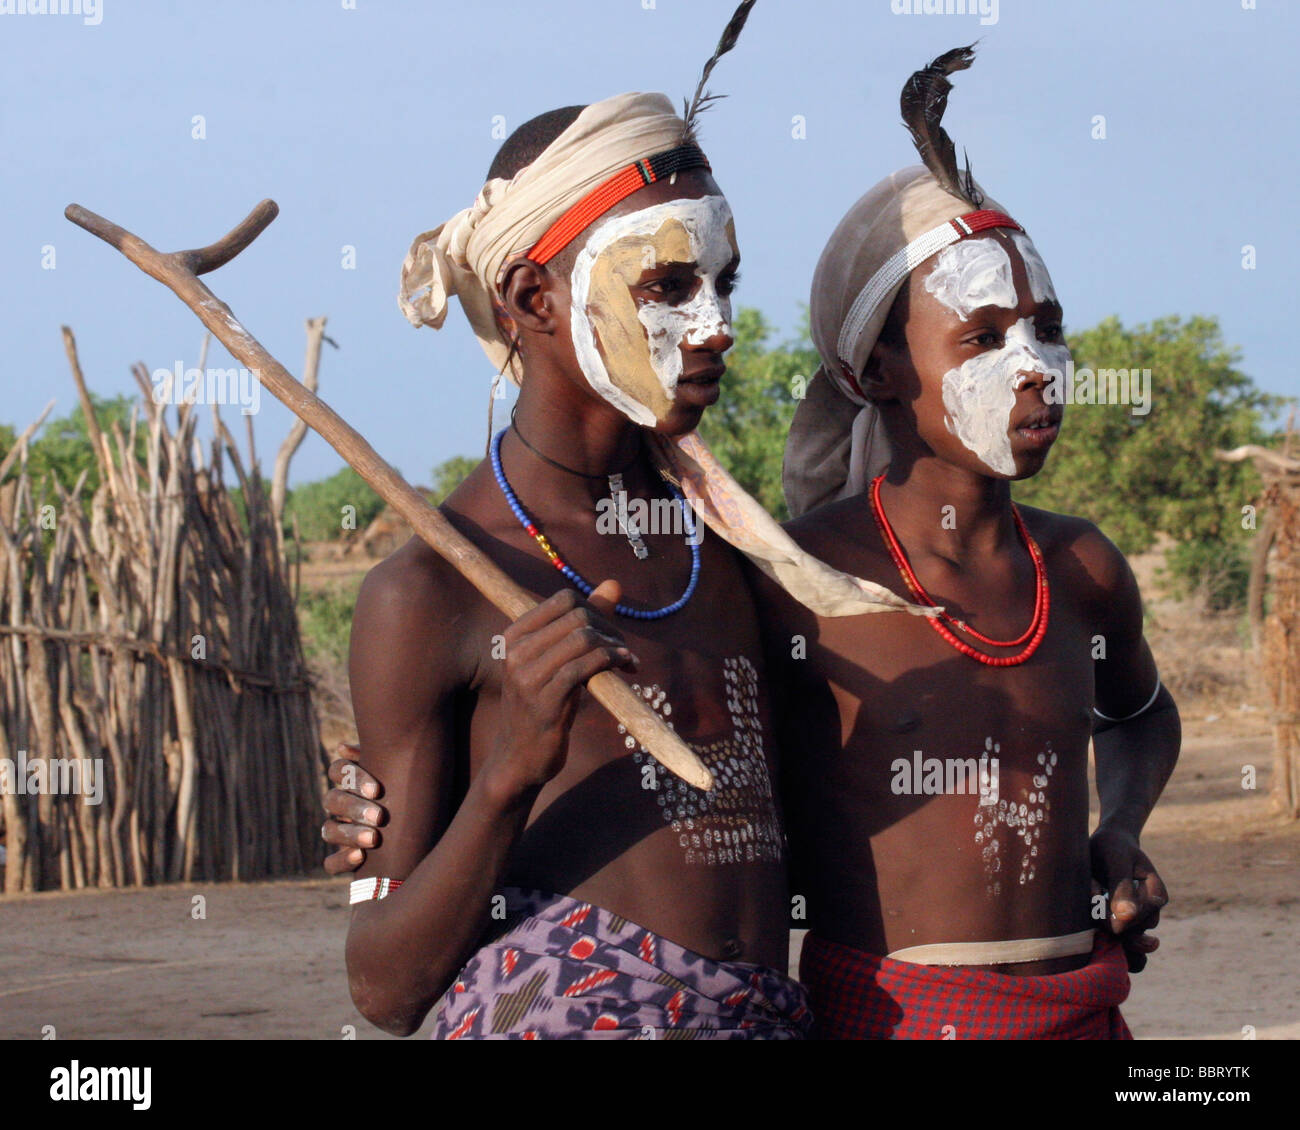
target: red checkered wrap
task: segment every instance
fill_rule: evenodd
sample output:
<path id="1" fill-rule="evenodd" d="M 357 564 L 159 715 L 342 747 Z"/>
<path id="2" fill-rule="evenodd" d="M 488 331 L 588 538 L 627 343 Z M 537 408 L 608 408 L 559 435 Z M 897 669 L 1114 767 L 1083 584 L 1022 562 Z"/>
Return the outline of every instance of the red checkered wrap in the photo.
<path id="1" fill-rule="evenodd" d="M 799 977 L 809 991 L 815 1022 L 815 1039 L 1133 1039 L 1117 1007 L 1128 997 L 1130 982 L 1122 944 L 1111 935 L 1098 932 L 1090 963 L 1079 970 L 1047 976 L 1016 976 L 969 968 L 921 965 L 877 956 L 809 934 L 804 941 Z"/>

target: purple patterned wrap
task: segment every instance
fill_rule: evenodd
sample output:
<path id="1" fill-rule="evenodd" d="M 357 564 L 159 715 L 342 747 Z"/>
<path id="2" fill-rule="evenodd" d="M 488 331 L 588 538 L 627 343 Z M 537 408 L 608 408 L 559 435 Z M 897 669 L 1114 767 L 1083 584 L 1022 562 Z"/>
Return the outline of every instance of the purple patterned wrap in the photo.
<path id="1" fill-rule="evenodd" d="M 474 954 L 438 1005 L 433 1039 L 804 1039 L 812 1026 L 804 987 L 776 970 L 747 963 L 715 961 L 677 945 L 607 910 L 571 898 L 506 888 L 506 931 Z"/>

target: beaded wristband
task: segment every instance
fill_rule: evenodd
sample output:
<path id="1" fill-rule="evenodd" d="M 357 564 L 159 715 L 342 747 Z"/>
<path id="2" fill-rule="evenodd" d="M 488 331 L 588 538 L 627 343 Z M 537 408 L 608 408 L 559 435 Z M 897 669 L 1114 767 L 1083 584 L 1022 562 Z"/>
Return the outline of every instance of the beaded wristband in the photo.
<path id="1" fill-rule="evenodd" d="M 403 881 L 387 878 L 368 878 L 355 880 L 350 885 L 350 905 L 361 902 L 382 899 L 402 885 Z"/>

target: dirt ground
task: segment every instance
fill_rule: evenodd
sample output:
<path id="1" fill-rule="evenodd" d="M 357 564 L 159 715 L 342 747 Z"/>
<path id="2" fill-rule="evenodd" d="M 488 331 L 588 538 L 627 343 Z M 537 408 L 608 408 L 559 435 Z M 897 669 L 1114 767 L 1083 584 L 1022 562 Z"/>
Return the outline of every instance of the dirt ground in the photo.
<path id="1" fill-rule="evenodd" d="M 250 884 L 198 884 L 119 892 L 44 893 L 0 899 L 0 1038 L 40 1038 L 51 1025 L 57 1038 L 387 1038 L 362 1019 L 349 1001 L 344 977 L 343 946 L 347 920 L 345 882 L 317 878 Z M 1266 797 L 1270 740 L 1259 712 L 1188 719 L 1183 757 L 1143 841 L 1174 896 L 1159 930 L 1162 946 L 1135 983 L 1125 1014 L 1138 1038 L 1259 1039 L 1300 1039 L 1300 827 L 1270 817 Z M 1241 767 L 1249 763 L 1261 769 L 1258 791 L 1241 789 Z"/>

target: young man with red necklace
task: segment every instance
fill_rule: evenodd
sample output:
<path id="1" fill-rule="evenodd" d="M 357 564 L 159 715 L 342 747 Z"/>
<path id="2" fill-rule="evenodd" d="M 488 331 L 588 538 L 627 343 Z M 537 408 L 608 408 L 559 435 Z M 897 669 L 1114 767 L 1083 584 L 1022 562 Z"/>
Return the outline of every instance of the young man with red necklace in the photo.
<path id="1" fill-rule="evenodd" d="M 786 460 L 787 497 L 797 518 L 786 527 L 803 547 L 832 565 L 944 610 L 940 617 L 816 617 L 758 578 L 778 708 L 787 807 L 794 858 L 794 890 L 808 896 L 810 920 L 801 966 L 821 1036 L 833 1038 L 1129 1038 L 1118 1008 L 1129 988 L 1125 957 L 1113 934 L 1128 929 L 1135 969 L 1155 943 L 1142 935 L 1166 900 L 1164 886 L 1139 845 L 1140 832 L 1178 757 L 1179 716 L 1144 640 L 1139 591 L 1124 557 L 1090 522 L 1013 504 L 1011 484 L 1040 471 L 1063 422 L 1062 383 L 1069 355 L 1062 333 L 1062 310 L 1044 263 L 1020 226 L 956 167 L 954 147 L 939 125 L 952 71 L 970 65 L 971 50 L 958 48 L 913 76 L 903 91 L 903 112 L 927 166 L 898 171 L 860 198 L 832 235 L 814 277 L 810 324 L 824 364 L 792 426 Z M 1094 741 L 1102 821 L 1089 838 L 1088 740 Z M 806 659 L 791 659 L 790 639 L 806 640 Z M 1095 897 L 1094 874 L 1111 898 Z"/>

